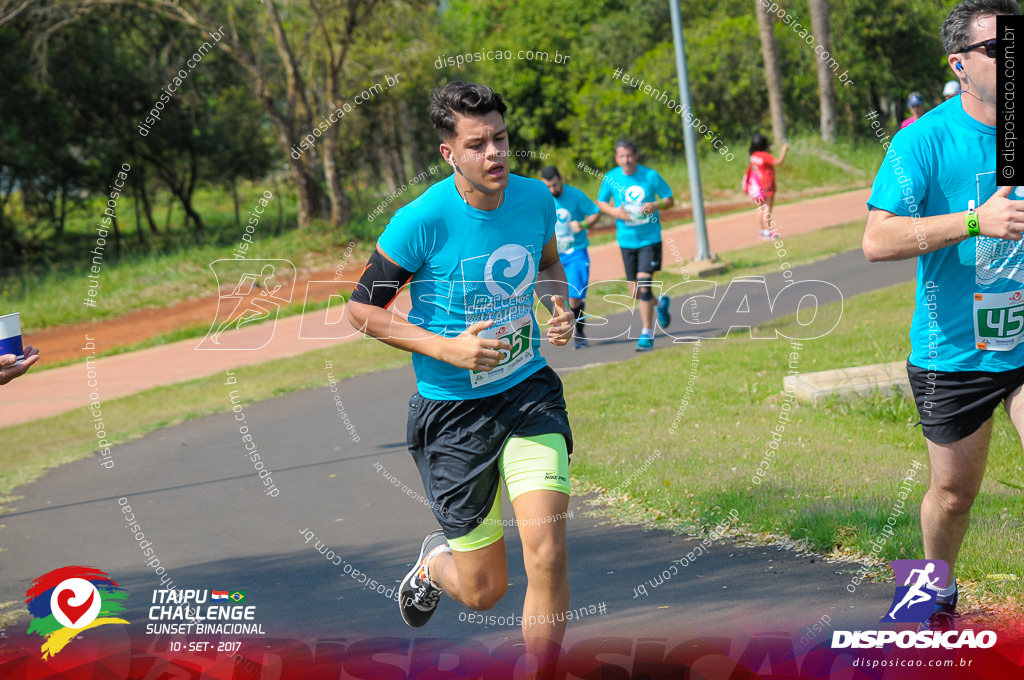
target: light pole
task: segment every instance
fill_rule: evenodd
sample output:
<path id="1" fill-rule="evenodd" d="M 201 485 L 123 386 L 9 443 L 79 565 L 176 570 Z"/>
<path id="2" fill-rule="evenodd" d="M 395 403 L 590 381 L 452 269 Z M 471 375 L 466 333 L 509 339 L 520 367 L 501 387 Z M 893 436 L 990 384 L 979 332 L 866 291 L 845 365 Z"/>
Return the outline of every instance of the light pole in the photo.
<path id="1" fill-rule="evenodd" d="M 696 135 L 692 126 L 683 119 L 682 123 L 691 194 L 691 199 L 696 239 L 696 261 L 711 261 L 712 257 L 708 241 L 705 219 L 701 180 L 698 160 Z M 678 0 L 670 0 L 672 25 L 680 100 L 685 112 L 691 112 L 688 76 L 685 54 L 685 46 Z"/>

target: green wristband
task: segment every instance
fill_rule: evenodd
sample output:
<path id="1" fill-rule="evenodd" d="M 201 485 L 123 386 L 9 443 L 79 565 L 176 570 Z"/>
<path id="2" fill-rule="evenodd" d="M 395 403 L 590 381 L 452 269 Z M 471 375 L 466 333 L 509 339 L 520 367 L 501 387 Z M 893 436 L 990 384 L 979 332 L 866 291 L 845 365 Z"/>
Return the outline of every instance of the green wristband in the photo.
<path id="1" fill-rule="evenodd" d="M 977 213 L 973 211 L 969 211 L 965 217 L 967 232 L 968 237 L 980 236 L 980 226 Z"/>

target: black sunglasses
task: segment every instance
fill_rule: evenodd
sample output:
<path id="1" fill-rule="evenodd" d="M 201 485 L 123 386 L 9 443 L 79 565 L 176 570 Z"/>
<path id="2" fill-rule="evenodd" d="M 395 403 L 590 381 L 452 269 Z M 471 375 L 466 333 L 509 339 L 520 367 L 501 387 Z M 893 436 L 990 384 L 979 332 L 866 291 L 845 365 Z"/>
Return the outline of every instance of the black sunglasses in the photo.
<path id="1" fill-rule="evenodd" d="M 994 38 L 989 40 L 979 42 L 968 46 L 959 52 L 961 53 L 965 53 L 978 47 L 985 47 L 987 57 L 994 59 L 997 55 L 998 38 Z"/>

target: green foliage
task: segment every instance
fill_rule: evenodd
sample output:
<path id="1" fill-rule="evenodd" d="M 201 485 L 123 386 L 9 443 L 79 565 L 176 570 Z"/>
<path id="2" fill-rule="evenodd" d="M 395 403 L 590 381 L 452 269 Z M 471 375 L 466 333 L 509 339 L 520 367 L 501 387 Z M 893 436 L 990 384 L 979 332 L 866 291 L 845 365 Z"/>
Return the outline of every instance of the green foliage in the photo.
<path id="1" fill-rule="evenodd" d="M 356 27 L 334 93 L 324 92 L 325 74 L 339 54 L 327 46 L 349 30 L 348 2 L 326 2 L 322 30 L 310 2 L 278 2 L 281 21 L 309 92 L 308 106 L 315 121 L 388 75 L 400 75 L 401 84 L 358 105 L 340 121 L 335 161 L 354 217 L 345 232 L 373 238 L 385 220 L 367 221 L 359 213 L 437 162 L 437 138 L 425 116 L 431 89 L 455 78 L 483 82 L 502 93 L 510 108 L 507 116 L 513 148 L 551 154 L 517 159 L 513 171 L 529 175 L 548 162 L 572 170 L 580 160 L 603 171 L 611 167 L 614 140 L 629 135 L 640 144 L 641 162 L 654 166 L 674 165 L 683 154 L 685 118 L 665 105 L 680 100 L 668 3 L 663 0 L 552 0 L 547 3 L 407 0 L 379 4 Z M 65 25 L 50 37 L 47 80 L 24 68 L 33 54 L 32 36 L 16 21 L 0 31 L 0 61 L 9 75 L 0 97 L 0 234 L 12 246 L 0 253 L 0 263 L 56 264 L 64 254 L 70 226 L 77 221 L 96 221 L 95 199 L 105 194 L 114 169 L 126 159 L 136 159 L 114 248 L 158 248 L 168 240 L 209 243 L 212 236 L 184 228 L 181 206 L 163 207 L 175 200 L 170 185 L 196 183 L 194 207 L 207 227 L 220 213 L 199 206 L 204 189 L 264 178 L 275 168 L 275 179 L 288 177 L 281 135 L 293 142 L 310 130 L 282 130 L 267 112 L 268 99 L 278 114 L 301 120 L 287 98 L 287 73 L 269 27 L 265 6 L 212 0 L 202 8 L 237 25 L 240 45 L 256 54 L 264 85 L 218 48 L 190 76 L 151 136 L 140 138 L 136 128 L 171 75 L 206 36 L 137 8 L 106 6 Z M 948 74 L 938 31 L 947 9 L 928 0 L 893 0 L 882 7 L 868 0 L 831 2 L 832 56 L 853 85 L 837 83 L 837 153 L 873 133 L 864 115 L 879 109 L 891 130 L 902 115 L 907 93 L 916 88 L 934 103 Z M 688 60 L 692 111 L 742 161 L 752 132 L 769 129 L 770 121 L 754 0 L 680 2 Z M 818 131 L 817 54 L 793 24 L 811 25 L 807 0 L 782 0 L 790 25 L 777 17 L 774 30 L 779 50 L 791 138 L 811 138 Z M 715 201 L 742 173 L 725 163 L 707 139 L 698 137 L 697 148 Z M 473 61 L 458 68 L 444 64 L 445 58 L 488 51 L 534 51 L 535 59 Z M 142 231 L 134 232 L 136 191 L 144 181 L 153 207 L 155 228 L 141 218 Z M 612 77 L 617 68 L 665 94 L 665 102 Z M 311 166 L 311 181 L 326 191 L 321 160 Z"/>

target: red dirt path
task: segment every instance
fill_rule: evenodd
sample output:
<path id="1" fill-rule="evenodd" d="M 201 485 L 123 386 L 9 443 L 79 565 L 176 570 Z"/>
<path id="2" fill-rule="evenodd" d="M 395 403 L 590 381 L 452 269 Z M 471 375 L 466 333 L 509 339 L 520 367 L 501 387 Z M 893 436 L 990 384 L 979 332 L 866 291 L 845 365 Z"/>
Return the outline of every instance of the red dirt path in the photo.
<path id="1" fill-rule="evenodd" d="M 82 358 L 82 340 L 86 333 L 96 339 L 96 345 L 107 350 L 136 344 L 177 329 L 211 322 L 217 313 L 218 295 L 211 295 L 206 297 L 183 300 L 168 307 L 135 311 L 113 319 L 79 323 L 50 328 L 31 333 L 26 342 L 45 349 L 47 362 L 59 362 Z M 306 281 L 334 281 L 335 270 L 300 270 L 298 274 L 296 292 L 304 291 Z M 665 223 L 689 220 L 692 216 L 692 210 L 688 207 L 662 212 L 662 218 Z M 350 290 L 356 279 L 358 267 L 348 267 L 339 284 L 340 292 Z M 721 204 L 707 207 L 707 215 L 725 212 L 747 207 L 747 203 L 737 204 Z M 328 298 L 330 291 L 320 290 L 310 295 L 309 302 L 322 302 Z M 613 230 L 614 224 L 601 222 L 593 231 L 599 232 Z"/>

